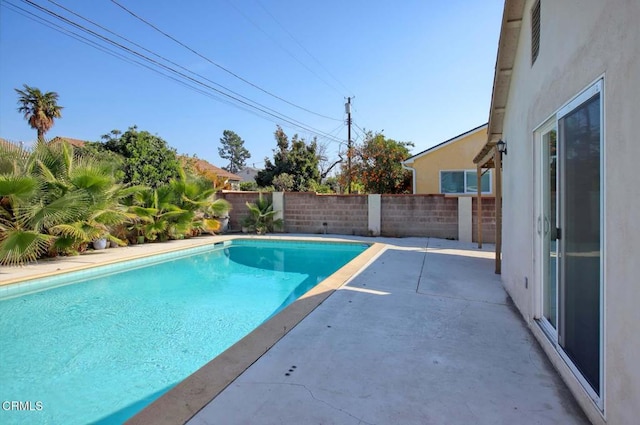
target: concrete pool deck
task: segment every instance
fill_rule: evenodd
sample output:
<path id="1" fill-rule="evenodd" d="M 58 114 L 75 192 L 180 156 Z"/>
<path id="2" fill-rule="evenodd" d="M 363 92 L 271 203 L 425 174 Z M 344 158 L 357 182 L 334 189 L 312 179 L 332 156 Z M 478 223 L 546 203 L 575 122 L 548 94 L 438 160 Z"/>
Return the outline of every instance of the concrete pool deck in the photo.
<path id="1" fill-rule="evenodd" d="M 311 239 L 336 239 L 379 243 L 367 259 L 334 279 L 335 292 L 332 287 L 323 288 L 274 317 L 251 341 L 234 346 L 245 357 L 239 370 L 237 356 L 225 353 L 208 365 L 208 372 L 200 377 L 200 386 L 181 383 L 180 403 L 194 405 L 171 410 L 171 391 L 128 423 L 188 423 L 192 425 L 215 424 L 389 424 L 588 424 L 587 420 L 510 301 L 493 269 L 492 245 L 480 251 L 472 244 L 428 238 L 361 238 L 336 235 Z M 49 262 L 44 273 L 40 267 L 0 269 L 0 282 L 14 281 L 21 278 L 99 263 L 188 247 L 213 242 L 212 237 L 166 244 L 149 244 L 110 250 L 80 257 Z M 210 390 L 208 381 L 221 381 L 216 396 L 202 408 L 203 394 Z M 304 318 L 291 329 L 276 329 L 296 314 Z M 261 332 L 280 334 L 272 343 Z M 251 348 L 265 354 L 251 359 Z"/>

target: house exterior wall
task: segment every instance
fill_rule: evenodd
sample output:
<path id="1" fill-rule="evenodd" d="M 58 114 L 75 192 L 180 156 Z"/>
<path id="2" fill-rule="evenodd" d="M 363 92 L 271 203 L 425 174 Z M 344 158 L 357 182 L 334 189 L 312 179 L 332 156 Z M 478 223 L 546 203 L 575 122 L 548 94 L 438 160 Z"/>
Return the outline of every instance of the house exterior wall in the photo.
<path id="1" fill-rule="evenodd" d="M 640 307 L 640 223 L 637 219 L 640 208 L 640 182 L 637 166 L 640 150 L 635 124 L 640 123 L 640 29 L 640 3 L 636 0 L 590 0 L 542 1 L 540 53 L 535 64 L 531 66 L 531 30 L 530 13 L 534 0 L 526 0 L 503 126 L 503 139 L 507 142 L 508 152 L 503 165 L 503 254 L 502 277 L 503 283 L 523 316 L 593 423 L 625 424 L 636 423 L 640 417 Z M 542 333 L 534 320 L 536 313 L 536 285 L 525 285 L 526 280 L 536 283 L 539 279 L 535 262 L 536 218 L 534 193 L 534 130 L 600 77 L 604 77 L 604 88 L 602 94 L 604 114 L 602 159 L 604 174 L 603 236 L 604 240 L 603 269 L 604 412 L 594 404 L 547 338 Z"/>
<path id="2" fill-rule="evenodd" d="M 473 162 L 473 158 L 482 147 L 486 141 L 487 137 L 486 128 L 484 128 L 480 131 L 474 132 L 458 140 L 451 143 L 435 149 L 415 159 L 411 166 L 415 171 L 415 187 L 414 194 L 440 194 L 440 170 L 475 170 L 476 166 Z M 492 193 L 495 193 L 495 178 L 492 181 Z"/>

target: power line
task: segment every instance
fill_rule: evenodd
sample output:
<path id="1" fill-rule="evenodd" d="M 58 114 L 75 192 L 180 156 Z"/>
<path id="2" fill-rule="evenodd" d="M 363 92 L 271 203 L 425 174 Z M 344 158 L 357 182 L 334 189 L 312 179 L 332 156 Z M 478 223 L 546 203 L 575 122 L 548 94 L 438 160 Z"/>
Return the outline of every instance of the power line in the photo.
<path id="1" fill-rule="evenodd" d="M 263 108 L 268 110 L 277 114 L 284 115 L 273 109 L 252 100 L 247 97 L 240 94 L 198 73 L 194 72 L 183 66 L 162 56 L 127 38 L 120 35 L 97 23 L 59 4 L 52 0 L 47 0 L 50 2 L 79 18 L 90 23 L 95 26 L 151 54 L 189 73 L 205 80 L 243 99 L 256 104 Z M 303 125 L 305 125 L 292 118 L 291 119 Z M 213 97 L 214 99 L 218 99 L 217 97 Z"/>
<path id="2" fill-rule="evenodd" d="M 287 100 L 251 82 L 230 70 L 217 63 L 180 41 L 175 38 L 140 16 L 116 1 L 117 0 L 112 0 L 110 1 L 137 19 L 144 23 L 171 40 L 208 62 L 236 78 L 266 94 L 275 98 L 289 105 L 309 113 L 328 119 L 337 121 L 340 119 L 333 118 L 310 110 Z"/>
<path id="3" fill-rule="evenodd" d="M 271 40 L 275 44 L 284 51 L 297 62 L 306 69 L 314 75 L 321 81 L 329 87 L 338 93 L 342 94 L 337 88 L 328 82 L 319 75 L 312 69 L 296 57 L 296 56 L 283 46 L 269 34 L 253 20 L 250 18 L 235 5 L 231 0 L 227 0 L 228 5 L 229 4 L 250 23 Z"/>
<path id="4" fill-rule="evenodd" d="M 264 119 L 268 119 L 253 110 L 243 107 L 221 97 L 189 84 L 173 76 L 166 74 L 159 70 L 148 65 L 125 56 L 88 38 L 54 23 L 6 0 L 2 0 L 1 5 L 18 14 L 24 17 L 70 37 L 80 42 L 110 55 L 131 64 L 140 66 L 158 74 L 163 77 L 171 80 L 187 88 L 220 102 L 231 106 Z"/>
<path id="5" fill-rule="evenodd" d="M 140 63 L 99 44 L 79 34 L 67 29 L 29 11 L 19 6 L 5 0 L 3 0 L 0 4 L 6 7 L 13 12 L 35 22 L 48 27 L 80 42 L 115 57 L 134 65 L 146 66 Z"/>
<path id="6" fill-rule="evenodd" d="M 250 109 L 243 108 L 228 101 L 191 85 L 172 76 L 166 74 L 150 66 L 143 63 L 127 57 L 122 54 L 115 51 L 73 31 L 65 28 L 43 17 L 37 15 L 6 0 L 1 0 L 0 5 L 6 7 L 13 12 L 18 14 L 26 18 L 63 34 L 80 42 L 126 62 L 135 65 L 145 68 L 177 83 L 204 95 L 224 103 L 244 110 L 250 113 L 254 113 Z"/>
<path id="7" fill-rule="evenodd" d="M 288 123 L 294 127 L 308 131 L 321 137 L 331 139 L 332 137 L 321 131 L 313 128 L 281 113 L 273 113 L 263 109 L 264 107 L 256 102 L 250 101 L 260 106 L 254 105 L 222 91 L 200 81 L 138 52 L 133 49 L 116 42 L 103 35 L 97 33 L 52 11 L 29 0 L 20 0 L 23 2 L 53 17 L 79 29 L 105 42 L 125 51 L 130 54 L 138 57 L 150 63 L 182 78 L 205 88 L 211 90 L 236 102 L 284 122 Z M 234 103 L 225 102 L 241 109 L 245 109 L 243 107 Z M 160 72 L 163 75 L 177 81 L 177 79 Z M 183 85 L 190 86 L 182 80 Z M 202 93 L 201 88 L 196 90 Z M 166 59 L 159 55 L 155 55 L 161 58 Z"/>
<path id="8" fill-rule="evenodd" d="M 358 129 L 359 129 L 363 136 L 366 135 L 367 132 L 354 122 L 353 121 L 354 126 Z"/>
<path id="9" fill-rule="evenodd" d="M 286 27 L 265 7 L 263 3 L 258 0 L 254 1 L 267 13 L 286 34 L 301 48 L 332 78 L 348 92 L 352 92 L 333 74 L 307 49 L 302 45 Z"/>

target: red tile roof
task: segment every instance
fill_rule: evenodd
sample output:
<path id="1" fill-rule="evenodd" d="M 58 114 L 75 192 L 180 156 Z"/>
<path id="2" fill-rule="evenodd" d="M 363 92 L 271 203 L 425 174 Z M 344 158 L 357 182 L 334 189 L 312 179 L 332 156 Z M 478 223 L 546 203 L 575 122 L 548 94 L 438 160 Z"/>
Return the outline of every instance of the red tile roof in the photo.
<path id="1" fill-rule="evenodd" d="M 50 140 L 49 143 L 59 143 L 63 141 L 67 141 L 70 144 L 75 147 L 83 147 L 87 141 L 73 138 L 57 136 Z"/>
<path id="2" fill-rule="evenodd" d="M 201 171 L 207 171 L 212 173 L 218 176 L 226 179 L 230 181 L 238 182 L 243 179 L 239 176 L 229 172 L 223 169 L 213 165 L 207 161 L 203 159 L 197 158 L 191 158 L 184 156 L 182 158 L 185 160 L 190 160 L 194 161 L 194 167 Z"/>

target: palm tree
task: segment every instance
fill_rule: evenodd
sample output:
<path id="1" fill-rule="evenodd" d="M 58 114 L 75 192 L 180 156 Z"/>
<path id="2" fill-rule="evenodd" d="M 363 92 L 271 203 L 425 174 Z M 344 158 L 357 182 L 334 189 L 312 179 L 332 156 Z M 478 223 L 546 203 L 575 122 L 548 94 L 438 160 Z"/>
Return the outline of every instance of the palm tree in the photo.
<path id="1" fill-rule="evenodd" d="M 273 210 L 273 204 L 260 193 L 258 198 L 255 203 L 246 202 L 250 214 L 243 220 L 243 227 L 245 227 L 251 231 L 255 231 L 259 234 L 264 234 L 282 228 L 284 224 L 283 219 L 273 219 L 277 212 Z"/>
<path id="2" fill-rule="evenodd" d="M 24 90 L 15 89 L 19 97 L 18 102 L 21 106 L 18 108 L 18 112 L 23 113 L 24 117 L 32 128 L 37 130 L 37 134 L 38 140 L 43 140 L 45 134 L 54 124 L 54 119 L 61 117 L 61 111 L 64 107 L 57 105 L 58 95 L 56 92 L 51 92 L 43 93 L 37 88 L 24 84 Z"/>
<path id="3" fill-rule="evenodd" d="M 125 243 L 110 234 L 115 226 L 133 220 L 133 216 L 127 212 L 120 200 L 136 192 L 137 188 L 124 188 L 116 183 L 106 166 L 75 156 L 72 147 L 66 143 L 50 145 L 39 140 L 30 154 L 20 148 L 0 145 L 0 187 L 0 265 L 20 265 L 37 259 L 47 254 L 76 253 L 93 240 L 105 237 L 112 241 L 121 244 Z"/>
<path id="4" fill-rule="evenodd" d="M 128 210 L 139 218 L 133 227 L 147 240 L 156 240 L 179 239 L 197 234 L 203 231 L 212 232 L 219 230 L 219 223 L 215 217 L 230 209 L 230 205 L 225 199 L 215 199 L 215 189 L 205 187 L 202 181 L 189 181 L 182 172 L 181 178 L 155 188 L 149 188 L 137 192 L 132 199 L 134 204 Z"/>
<path id="5" fill-rule="evenodd" d="M 90 204 L 79 193 L 68 191 L 66 185 L 59 178 L 59 168 L 71 158 L 68 151 L 62 151 L 61 147 L 54 152 L 39 141 L 33 151 L 29 154 L 20 153 L 14 155 L 10 165 L 5 163 L 0 174 L 0 264 L 18 265 L 35 260 L 45 254 L 56 240 L 56 237 L 49 232 L 50 228 L 58 224 L 78 220 Z M 6 157 L 16 149 L 0 145 L 0 157 Z"/>

